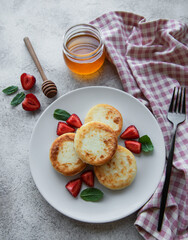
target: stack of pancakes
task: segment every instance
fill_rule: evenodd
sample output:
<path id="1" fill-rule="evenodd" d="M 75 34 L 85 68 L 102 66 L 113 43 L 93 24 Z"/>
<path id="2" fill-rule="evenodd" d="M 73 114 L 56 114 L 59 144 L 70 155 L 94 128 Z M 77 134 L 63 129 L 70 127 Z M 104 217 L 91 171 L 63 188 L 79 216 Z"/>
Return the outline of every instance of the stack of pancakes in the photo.
<path id="1" fill-rule="evenodd" d="M 136 176 L 137 168 L 135 157 L 129 150 L 122 146 L 118 145 L 118 137 L 121 132 L 123 124 L 123 120 L 120 112 L 115 108 L 106 104 L 98 104 L 91 108 L 87 114 L 83 125 L 74 133 L 66 133 L 57 138 L 53 143 L 50 150 L 50 159 L 53 167 L 59 172 L 67 176 L 72 176 L 82 171 L 88 164 L 93 165 L 95 174 L 99 182 L 106 187 L 113 190 L 122 189 L 130 185 Z"/>

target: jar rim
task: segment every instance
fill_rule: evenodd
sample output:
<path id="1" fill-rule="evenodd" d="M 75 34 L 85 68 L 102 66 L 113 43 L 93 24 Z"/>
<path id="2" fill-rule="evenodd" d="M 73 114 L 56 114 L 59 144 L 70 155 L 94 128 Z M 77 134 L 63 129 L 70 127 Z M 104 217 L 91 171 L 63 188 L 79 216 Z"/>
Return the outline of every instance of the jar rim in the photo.
<path id="1" fill-rule="evenodd" d="M 96 27 L 92 25 L 88 24 L 77 24 L 71 27 L 65 32 L 63 40 L 63 50 L 66 54 L 67 55 L 72 58 L 77 59 L 83 59 L 92 58 L 96 56 L 101 50 L 102 48 L 103 50 L 104 44 L 102 40 L 101 35 L 101 34 L 100 30 Z M 82 31 L 80 31 L 82 28 L 86 30 L 88 31 L 86 32 L 90 32 L 99 40 L 99 44 L 97 48 L 93 51 L 89 53 L 85 54 L 75 54 L 69 51 L 69 50 L 66 45 L 68 40 L 71 39 L 71 35 L 72 36 L 76 33 L 82 33 Z"/>

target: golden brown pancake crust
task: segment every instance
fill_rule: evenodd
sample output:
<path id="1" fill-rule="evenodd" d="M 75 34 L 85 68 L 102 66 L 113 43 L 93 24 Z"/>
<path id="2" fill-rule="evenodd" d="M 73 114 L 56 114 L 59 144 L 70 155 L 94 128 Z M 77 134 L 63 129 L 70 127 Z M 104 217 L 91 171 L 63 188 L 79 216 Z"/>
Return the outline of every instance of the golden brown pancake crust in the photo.
<path id="1" fill-rule="evenodd" d="M 94 122 L 94 121 L 83 125 L 82 127 L 77 130 L 75 138 L 75 149 L 80 159 L 81 159 L 85 162 L 92 165 L 101 165 L 107 162 L 112 158 L 115 153 L 117 146 L 117 137 L 114 131 L 111 127 L 106 124 L 99 122 Z"/>
<path id="2" fill-rule="evenodd" d="M 58 160 L 58 155 L 61 151 L 63 153 L 65 145 L 64 144 L 71 141 L 73 146 L 74 144 L 75 133 L 67 133 L 65 134 L 64 134 L 55 139 L 55 140 L 52 144 L 51 148 L 50 149 L 50 153 L 49 155 L 51 163 L 54 168 L 55 169 L 62 174 L 66 176 L 71 176 L 75 175 L 79 173 L 86 167 L 86 163 L 85 163 L 77 156 L 75 157 L 75 161 L 71 163 L 69 162 L 60 163 Z M 74 149 L 72 147 L 70 150 L 70 154 L 76 154 Z"/>
<path id="3" fill-rule="evenodd" d="M 115 132 L 117 136 L 119 136 L 121 132 L 123 124 L 123 119 L 121 114 L 117 109 L 110 105 L 106 104 L 97 104 L 91 108 L 87 114 L 85 119 L 85 123 L 87 123 L 91 121 L 95 121 L 104 122 L 104 123 L 109 125 Z M 99 111 L 102 114 L 100 115 L 99 116 Z"/>
<path id="4" fill-rule="evenodd" d="M 113 190 L 117 190 L 122 189 L 130 185 L 134 179 L 136 175 L 137 170 L 136 161 L 134 155 L 127 149 L 119 145 L 115 154 L 111 161 L 101 166 L 95 166 L 94 169 L 95 174 L 99 182 L 106 187 Z"/>

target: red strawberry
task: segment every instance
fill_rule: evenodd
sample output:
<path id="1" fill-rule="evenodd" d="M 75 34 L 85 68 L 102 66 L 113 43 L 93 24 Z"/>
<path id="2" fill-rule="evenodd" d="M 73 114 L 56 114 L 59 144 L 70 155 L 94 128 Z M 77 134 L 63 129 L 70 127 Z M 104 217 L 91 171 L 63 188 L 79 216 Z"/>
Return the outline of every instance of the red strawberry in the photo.
<path id="1" fill-rule="evenodd" d="M 134 125 L 130 125 L 121 135 L 120 137 L 123 139 L 134 139 L 139 138 L 139 133 L 137 129 Z"/>
<path id="2" fill-rule="evenodd" d="M 73 197 L 77 197 L 77 196 L 79 193 L 81 188 L 82 182 L 80 178 L 74 180 L 72 180 L 67 183 L 65 187 L 66 187 L 66 189 L 70 192 Z"/>
<path id="3" fill-rule="evenodd" d="M 72 114 L 67 120 L 66 122 L 68 122 L 66 123 L 73 127 L 80 128 L 82 125 L 82 123 L 80 119 L 76 114 Z"/>
<path id="4" fill-rule="evenodd" d="M 131 140 L 125 140 L 125 147 L 131 151 L 132 152 L 138 154 L 141 152 L 141 143 L 137 141 Z"/>
<path id="5" fill-rule="evenodd" d="M 31 75 L 24 73 L 23 73 L 20 78 L 22 86 L 24 90 L 28 90 L 32 88 L 34 85 L 36 81 L 35 77 Z"/>
<path id="6" fill-rule="evenodd" d="M 24 101 L 22 102 L 22 106 L 24 110 L 29 111 L 34 111 L 40 108 L 40 103 L 36 96 L 34 94 L 30 93 L 31 94 L 27 94 L 25 97 Z"/>
<path id="7" fill-rule="evenodd" d="M 65 123 L 63 122 L 59 122 L 57 128 L 57 132 L 56 130 L 57 134 L 58 136 L 59 134 L 59 136 L 65 133 L 71 132 L 75 132 L 75 129 L 69 126 Z"/>
<path id="8" fill-rule="evenodd" d="M 83 182 L 86 182 L 84 183 L 90 187 L 93 187 L 94 185 L 94 174 L 92 170 L 87 170 L 89 171 L 86 171 L 81 174 L 81 178 Z"/>

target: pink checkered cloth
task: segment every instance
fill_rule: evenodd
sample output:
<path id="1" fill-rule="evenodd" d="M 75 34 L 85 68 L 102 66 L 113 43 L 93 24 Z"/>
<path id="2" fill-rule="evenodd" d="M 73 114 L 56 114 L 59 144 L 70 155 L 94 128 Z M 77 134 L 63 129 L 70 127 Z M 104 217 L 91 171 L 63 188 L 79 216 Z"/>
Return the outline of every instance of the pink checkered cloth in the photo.
<path id="1" fill-rule="evenodd" d="M 105 43 L 108 59 L 115 65 L 125 91 L 129 93 L 138 99 L 150 109 L 157 120 L 163 133 L 167 149 L 169 151 L 172 127 L 166 117 L 174 86 L 188 86 L 188 28 L 186 25 L 174 20 L 167 20 L 161 19 L 151 22 L 147 22 L 144 17 L 125 12 L 109 12 L 111 13 L 105 14 L 90 23 L 100 28 Z M 166 208 L 161 232 L 157 232 L 159 209 L 165 172 L 156 190 L 148 202 L 139 210 L 135 225 L 140 234 L 146 239 L 160 239 L 164 240 L 181 239 L 188 239 L 188 124 L 185 122 L 179 126 L 177 134 L 173 165 L 170 185 Z M 187 114 L 188 112 L 188 103 L 187 105 Z"/>

